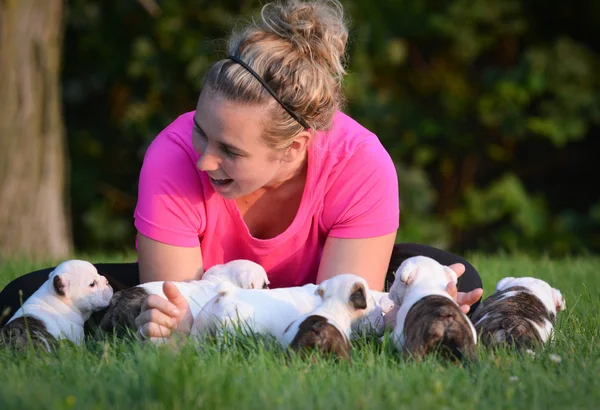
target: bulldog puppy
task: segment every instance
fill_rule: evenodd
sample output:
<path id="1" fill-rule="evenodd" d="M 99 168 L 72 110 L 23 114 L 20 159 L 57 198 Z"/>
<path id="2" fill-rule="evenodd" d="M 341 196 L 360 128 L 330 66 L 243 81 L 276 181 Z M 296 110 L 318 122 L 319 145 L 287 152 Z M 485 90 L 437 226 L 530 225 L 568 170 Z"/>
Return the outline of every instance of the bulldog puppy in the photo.
<path id="1" fill-rule="evenodd" d="M 0 331 L 0 344 L 20 350 L 26 349 L 29 345 L 29 337 L 35 347 L 41 347 L 49 351 L 56 346 L 56 342 L 60 339 L 67 339 L 80 345 L 84 337 L 84 322 L 88 320 L 92 313 L 107 306 L 114 292 L 105 277 L 100 275 L 91 263 L 81 260 L 69 260 L 60 264 L 49 274 L 49 278 L 23 305 Z"/>
<path id="2" fill-rule="evenodd" d="M 193 316 L 195 317 L 206 303 L 217 294 L 217 286 L 223 282 L 230 282 L 234 286 L 246 289 L 267 289 L 270 282 L 263 267 L 255 262 L 240 259 L 213 266 L 206 271 L 200 280 L 194 280 L 187 282 L 174 282 L 180 291 L 187 300 Z M 142 306 L 148 296 L 152 294 L 159 295 L 166 299 L 163 290 L 164 281 L 153 281 L 117 292 L 112 297 L 108 310 L 100 322 L 100 329 L 109 332 L 115 331 L 118 337 L 124 337 L 131 331 L 136 332 L 135 318 L 140 314 Z"/>
<path id="3" fill-rule="evenodd" d="M 221 343 L 224 336 L 240 329 L 254 333 L 273 336 L 280 344 L 285 345 L 283 335 L 287 327 L 296 320 L 312 311 L 322 302 L 322 298 L 316 293 L 318 286 L 314 284 L 309 284 L 297 287 L 250 291 L 233 287 L 228 284 L 223 284 L 219 290 L 219 295 L 208 302 L 196 317 L 192 329 L 192 334 L 197 336 L 202 335 L 216 336 Z M 376 332 L 383 333 L 384 329 L 382 308 L 376 304 L 380 301 L 370 297 L 371 303 L 377 306 L 373 311 L 369 310 L 369 314 L 354 323 L 352 335 L 364 333 L 365 329 L 370 330 L 374 328 Z M 387 299 L 383 293 L 379 295 L 381 300 Z"/>
<path id="4" fill-rule="evenodd" d="M 293 350 L 298 352 L 317 351 L 324 354 L 329 354 L 343 359 L 350 360 L 350 342 L 352 325 L 371 313 L 375 312 L 372 318 L 366 320 L 370 324 L 378 320 L 383 326 L 382 313 L 382 308 L 377 306 L 365 280 L 358 276 L 351 274 L 341 274 L 322 282 L 314 292 L 321 300 L 319 305 L 314 309 L 291 323 L 285 330 L 281 339 L 284 347 L 288 346 Z"/>
<path id="5" fill-rule="evenodd" d="M 445 358 L 451 359 L 474 358 L 475 348 L 477 341 L 476 331 L 471 322 L 461 310 L 456 302 L 446 291 L 446 286 L 451 282 L 457 282 L 457 275 L 451 268 L 442 265 L 429 257 L 417 256 L 405 260 L 397 270 L 394 282 L 390 289 L 389 296 L 398 308 L 392 337 L 395 347 L 404 354 L 419 358 L 437 351 Z"/>
<path id="6" fill-rule="evenodd" d="M 545 281 L 530 277 L 515 278 L 508 277 L 499 281 L 496 286 L 495 292 L 482 302 L 471 318 L 480 337 L 481 343 L 491 347 L 501 345 L 511 346 L 520 350 L 533 348 L 544 344 L 553 338 L 553 333 L 557 312 L 566 309 L 566 302 L 560 291 L 552 287 Z"/>
<path id="7" fill-rule="evenodd" d="M 208 302 L 195 318 L 191 333 L 196 336 L 205 335 L 215 336 L 221 343 L 224 339 L 225 335 L 233 333 L 238 329 L 260 334 L 271 335 L 280 340 L 286 327 L 294 320 L 315 308 L 321 299 L 315 293 L 318 285 L 310 284 L 299 287 L 257 290 L 250 290 L 237 288 L 228 283 L 223 283 L 218 290 L 218 295 Z"/>

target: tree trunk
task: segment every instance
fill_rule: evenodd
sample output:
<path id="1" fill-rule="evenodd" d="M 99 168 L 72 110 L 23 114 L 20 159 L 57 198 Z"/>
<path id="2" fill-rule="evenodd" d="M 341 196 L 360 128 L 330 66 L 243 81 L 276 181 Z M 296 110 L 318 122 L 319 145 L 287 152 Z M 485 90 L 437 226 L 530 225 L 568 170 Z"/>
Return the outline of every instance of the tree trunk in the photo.
<path id="1" fill-rule="evenodd" d="M 65 166 L 66 156 L 61 104 L 60 81 L 60 64 L 63 27 L 63 0 L 0 0 L 0 258 L 19 255 L 33 257 L 49 257 L 60 258 L 68 255 L 72 250 L 70 229 L 65 208 Z"/>

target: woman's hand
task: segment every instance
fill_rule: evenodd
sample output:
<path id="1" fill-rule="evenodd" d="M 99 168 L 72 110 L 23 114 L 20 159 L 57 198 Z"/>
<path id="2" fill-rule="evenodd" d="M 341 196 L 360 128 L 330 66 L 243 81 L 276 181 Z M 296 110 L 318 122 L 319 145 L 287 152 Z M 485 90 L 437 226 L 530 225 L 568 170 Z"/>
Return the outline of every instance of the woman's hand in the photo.
<path id="1" fill-rule="evenodd" d="M 163 291 L 167 299 L 157 295 L 150 295 L 143 304 L 140 314 L 135 321 L 138 331 L 140 337 L 144 339 L 149 338 L 168 338 L 175 332 L 188 335 L 193 323 L 193 317 L 187 301 L 172 282 L 165 282 L 163 285 Z"/>
<path id="2" fill-rule="evenodd" d="M 462 292 L 458 292 L 457 287 L 455 283 L 452 282 L 448 284 L 446 289 L 451 296 L 456 300 L 459 305 L 461 309 L 465 314 L 469 312 L 470 306 L 476 302 L 481 298 L 483 293 L 483 289 L 478 288 L 466 293 Z M 457 273 L 457 277 L 463 276 L 465 270 L 465 266 L 460 263 L 458 263 L 448 266 Z"/>

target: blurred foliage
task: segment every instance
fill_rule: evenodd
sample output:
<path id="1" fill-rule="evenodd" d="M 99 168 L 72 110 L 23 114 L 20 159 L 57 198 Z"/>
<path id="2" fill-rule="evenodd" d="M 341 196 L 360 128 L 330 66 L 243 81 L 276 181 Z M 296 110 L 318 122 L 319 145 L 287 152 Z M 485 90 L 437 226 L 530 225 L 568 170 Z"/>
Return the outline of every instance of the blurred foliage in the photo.
<path id="1" fill-rule="evenodd" d="M 600 191 L 593 179 L 600 167 L 596 156 L 600 151 L 600 25 L 600 2 L 577 0 L 555 7 L 537 0 L 384 0 L 376 1 L 343 1 L 351 22 L 350 64 L 345 86 L 348 99 L 347 113 L 378 134 L 397 164 L 400 183 L 402 214 L 398 240 L 422 242 L 457 251 L 472 249 L 494 251 L 499 249 L 562 254 L 600 250 Z M 65 114 L 70 153 L 72 214 L 76 246 L 80 249 L 128 249 L 134 244 L 133 211 L 135 206 L 138 174 L 146 147 L 157 133 L 180 114 L 194 109 L 203 76 L 210 64 L 224 56 L 225 39 L 233 26 L 257 10 L 263 2 L 190 0 L 133 1 L 69 0 L 66 18 L 63 81 Z"/>

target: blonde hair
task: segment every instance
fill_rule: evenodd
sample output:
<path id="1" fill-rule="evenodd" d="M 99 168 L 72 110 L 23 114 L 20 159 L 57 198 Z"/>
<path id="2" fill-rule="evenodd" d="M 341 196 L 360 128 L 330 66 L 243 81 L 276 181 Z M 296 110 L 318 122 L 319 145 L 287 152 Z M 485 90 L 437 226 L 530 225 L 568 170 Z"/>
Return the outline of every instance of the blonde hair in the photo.
<path id="1" fill-rule="evenodd" d="M 343 105 L 341 82 L 346 73 L 344 63 L 348 32 L 344 19 L 343 7 L 338 0 L 304 2 L 295 0 L 267 3 L 261 10 L 260 19 L 254 20 L 239 32 L 234 32 L 229 42 L 228 53 L 240 58 L 266 81 L 284 103 L 314 130 L 325 130 L 331 127 L 334 115 Z M 253 105 L 268 105 L 270 121 L 266 124 L 263 137 L 271 148 L 284 148 L 290 145 L 294 137 L 304 129 L 277 101 L 250 72 L 232 60 L 226 59 L 213 64 L 206 77 L 204 87 L 211 94 L 217 94 L 236 102 Z"/>

